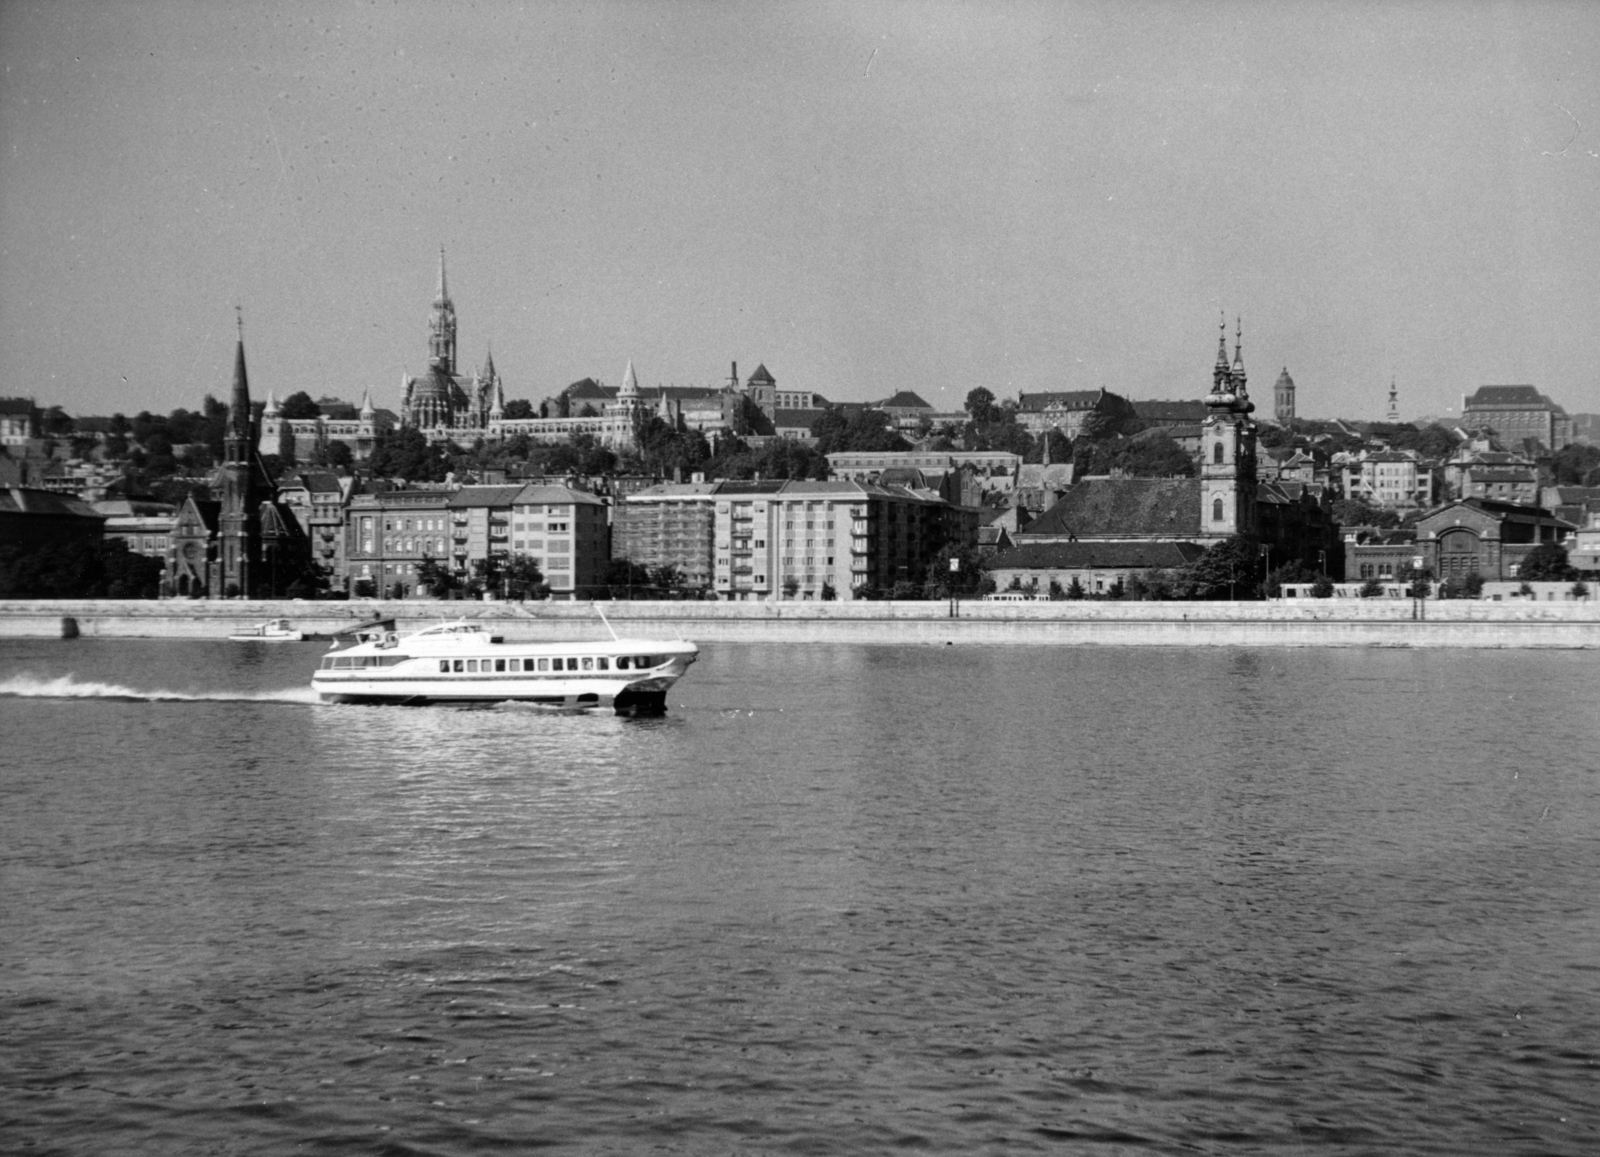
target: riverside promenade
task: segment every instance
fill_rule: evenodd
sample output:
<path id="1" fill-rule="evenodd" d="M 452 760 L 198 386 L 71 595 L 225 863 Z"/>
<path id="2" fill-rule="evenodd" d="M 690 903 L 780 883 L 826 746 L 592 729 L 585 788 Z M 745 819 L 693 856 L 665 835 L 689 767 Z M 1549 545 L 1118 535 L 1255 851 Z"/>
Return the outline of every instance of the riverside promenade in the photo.
<path id="1" fill-rule="evenodd" d="M 517 603 L 416 600 L 351 602 L 34 600 L 0 602 L 0 638 L 158 638 L 219 640 L 268 619 L 287 618 L 298 629 L 323 637 L 373 619 L 393 618 L 402 632 L 447 619 L 465 618 L 498 624 L 507 638 L 542 640 L 607 637 L 601 612 L 622 635 L 690 638 L 697 642 L 814 642 L 925 645 L 999 644 L 1144 646 L 1554 648 L 1600 648 L 1600 601 L 1444 601 L 1309 599 L 1266 602 L 1121 602 L 1067 601 L 1028 603 L 961 601 L 954 611 L 948 602 L 563 602 Z"/>

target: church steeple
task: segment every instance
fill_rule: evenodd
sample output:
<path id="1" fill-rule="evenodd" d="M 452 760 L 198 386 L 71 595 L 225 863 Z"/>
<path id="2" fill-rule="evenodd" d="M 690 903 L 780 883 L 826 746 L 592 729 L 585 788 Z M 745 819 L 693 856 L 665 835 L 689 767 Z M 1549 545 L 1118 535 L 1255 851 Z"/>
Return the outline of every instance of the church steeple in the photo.
<path id="1" fill-rule="evenodd" d="M 449 295 L 447 285 L 444 248 L 441 244 L 438 288 L 430 316 L 430 364 L 450 375 L 455 375 L 456 361 L 456 319 L 454 307 Z"/>
<path id="2" fill-rule="evenodd" d="M 1234 380 L 1235 393 L 1241 397 L 1247 397 L 1247 378 L 1242 356 L 1242 318 L 1236 317 L 1236 337 L 1235 356 L 1232 369 L 1232 376 Z"/>
<path id="3" fill-rule="evenodd" d="M 252 417 L 243 344 L 241 310 L 231 395 L 224 437 L 224 459 L 219 472 L 219 553 L 208 583 L 211 597 L 249 597 L 253 594 L 261 548 L 259 505 L 262 497 L 256 486 Z"/>

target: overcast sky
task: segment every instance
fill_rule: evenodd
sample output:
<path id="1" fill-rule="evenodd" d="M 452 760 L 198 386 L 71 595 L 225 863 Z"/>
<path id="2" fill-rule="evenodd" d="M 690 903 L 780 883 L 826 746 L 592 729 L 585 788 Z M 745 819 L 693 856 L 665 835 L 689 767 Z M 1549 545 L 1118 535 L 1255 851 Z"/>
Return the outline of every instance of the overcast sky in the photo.
<path id="1" fill-rule="evenodd" d="M 1382 417 L 1392 376 L 1406 417 L 1450 414 L 1479 383 L 1533 383 L 1575 413 L 1600 408 L 1600 3 L 908 3 L 187 3 L 0 0 L 0 326 L 6 393 L 84 414 L 193 407 L 230 384 L 235 304 L 242 305 L 253 394 L 305 391 L 398 406 L 402 375 L 422 370 L 440 245 L 446 252 L 464 370 L 492 351 L 511 398 L 539 399 L 586 375 L 616 384 L 631 358 L 644 384 L 709 384 L 764 361 L 781 386 L 863 401 L 908 388 L 948 410 L 979 384 L 996 393 L 1106 387 L 1136 399 L 1200 397 L 1209 382 L 1220 311 L 1243 317 L 1246 364 L 1259 402 L 1287 365 L 1305 416 Z"/>

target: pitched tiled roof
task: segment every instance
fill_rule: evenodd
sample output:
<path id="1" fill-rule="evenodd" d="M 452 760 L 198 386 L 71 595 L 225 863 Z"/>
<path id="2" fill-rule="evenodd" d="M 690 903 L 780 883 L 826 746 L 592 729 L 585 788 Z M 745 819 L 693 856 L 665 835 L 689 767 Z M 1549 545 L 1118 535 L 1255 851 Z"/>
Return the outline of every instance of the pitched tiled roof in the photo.
<path id="1" fill-rule="evenodd" d="M 71 517 L 103 521 L 105 516 L 97 512 L 90 503 L 75 496 L 50 491 L 19 487 L 0 489 L 0 510 L 8 513 L 55 517 Z"/>
<path id="2" fill-rule="evenodd" d="M 1140 420 L 1166 422 L 1197 423 L 1203 422 L 1208 413 L 1206 404 L 1199 400 L 1164 401 L 1134 401 L 1133 406 L 1136 415 Z"/>
<path id="3" fill-rule="evenodd" d="M 1030 525 L 1024 535 L 1075 535 L 1079 537 L 1107 535 L 1181 536 L 1200 534 L 1200 480 L 1183 477 L 1179 479 L 1098 479 L 1082 481 L 1071 488 L 1055 506 Z"/>
<path id="4" fill-rule="evenodd" d="M 827 410 L 799 409 L 779 409 L 774 411 L 771 421 L 775 428 L 794 429 L 803 428 L 810 431 L 815 423 L 826 414 Z"/>
<path id="5" fill-rule="evenodd" d="M 1127 567 L 1176 568 L 1192 562 L 1205 552 L 1205 548 L 1192 542 L 1068 542 L 1064 543 L 1025 543 L 990 557 L 983 564 L 986 568 L 1075 569 Z"/>
<path id="6" fill-rule="evenodd" d="M 899 408 L 910 408 L 932 410 L 932 406 L 915 393 L 908 390 L 901 390 L 887 400 L 879 404 L 882 409 Z"/>
<path id="7" fill-rule="evenodd" d="M 1102 390 L 1087 390 L 1085 391 L 1060 391 L 1019 394 L 1018 412 L 1039 412 L 1053 406 L 1068 409 L 1092 409 L 1101 396 Z"/>
<path id="8" fill-rule="evenodd" d="M 775 380 L 763 363 L 758 365 L 757 369 L 753 372 L 747 380 L 747 383 L 775 384 Z"/>
<path id="9" fill-rule="evenodd" d="M 1466 400 L 1466 406 L 1473 409 L 1488 407 L 1531 409 L 1550 409 L 1561 414 L 1562 409 L 1531 385 L 1484 385 Z"/>
<path id="10" fill-rule="evenodd" d="M 529 483 L 523 486 L 511 487 L 477 488 L 483 489 L 510 490 L 511 497 L 494 505 L 569 504 L 604 505 L 604 501 L 592 493 L 566 486 L 538 483 Z"/>

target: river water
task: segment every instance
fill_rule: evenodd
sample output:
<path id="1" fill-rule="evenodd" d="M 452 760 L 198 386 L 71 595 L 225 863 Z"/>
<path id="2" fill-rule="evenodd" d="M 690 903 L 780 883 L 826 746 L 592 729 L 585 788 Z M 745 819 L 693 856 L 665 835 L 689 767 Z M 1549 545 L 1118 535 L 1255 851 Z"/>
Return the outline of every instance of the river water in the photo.
<path id="1" fill-rule="evenodd" d="M 485 709 L 318 707 L 305 685 L 321 646 L 88 640 L 0 642 L 0 1150 L 76 1154 L 846 1153 L 928 1152 L 1589 1154 L 1600 1150 L 1600 733 L 1589 652 L 708 645 L 659 720 Z"/>

